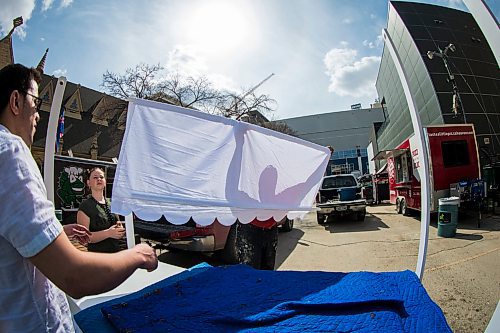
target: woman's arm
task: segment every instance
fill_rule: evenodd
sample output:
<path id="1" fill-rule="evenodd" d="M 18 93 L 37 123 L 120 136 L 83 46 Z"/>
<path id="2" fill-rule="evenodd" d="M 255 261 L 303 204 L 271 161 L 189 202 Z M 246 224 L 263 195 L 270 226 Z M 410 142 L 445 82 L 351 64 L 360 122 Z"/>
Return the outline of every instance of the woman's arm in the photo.
<path id="1" fill-rule="evenodd" d="M 118 225 L 114 225 L 109 228 L 105 230 L 93 232 L 90 236 L 90 243 L 97 243 L 104 240 L 108 238 L 120 239 L 124 237 L 125 233 L 125 229 Z M 90 229 L 90 219 L 83 211 L 79 210 L 77 214 L 77 223 L 82 225 Z"/>

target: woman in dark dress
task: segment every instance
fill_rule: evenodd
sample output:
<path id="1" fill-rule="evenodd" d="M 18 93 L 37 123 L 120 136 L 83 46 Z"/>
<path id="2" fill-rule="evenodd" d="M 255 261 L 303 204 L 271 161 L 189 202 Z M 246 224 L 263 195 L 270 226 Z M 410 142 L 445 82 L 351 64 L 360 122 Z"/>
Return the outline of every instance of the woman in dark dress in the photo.
<path id="1" fill-rule="evenodd" d="M 125 230 L 122 225 L 117 219 L 116 215 L 112 214 L 110 210 L 110 204 L 104 195 L 104 190 L 106 186 L 106 181 L 104 173 L 101 168 L 96 167 L 89 170 L 89 176 L 86 182 L 91 191 L 91 196 L 80 204 L 77 216 L 77 223 L 86 227 L 91 231 L 90 242 L 88 245 L 88 250 L 94 252 L 104 252 L 109 253 L 121 251 L 119 240 L 125 237 Z"/>

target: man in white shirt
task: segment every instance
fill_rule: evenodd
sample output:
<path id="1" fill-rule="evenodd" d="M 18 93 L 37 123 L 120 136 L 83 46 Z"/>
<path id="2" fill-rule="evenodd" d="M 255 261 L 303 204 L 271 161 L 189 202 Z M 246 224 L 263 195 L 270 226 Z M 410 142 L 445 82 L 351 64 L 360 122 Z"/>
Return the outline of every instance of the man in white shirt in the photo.
<path id="1" fill-rule="evenodd" d="M 35 69 L 16 64 L 7 66 L 0 70 L 0 254 L 0 332 L 74 332 L 70 310 L 64 292 L 75 298 L 101 293 L 113 289 L 127 278 L 138 268 L 146 269 L 150 271 L 156 269 L 158 262 L 154 250 L 145 244 L 140 244 L 131 249 L 112 254 L 82 252 L 72 245 L 55 215 L 53 204 L 47 199 L 45 187 L 39 170 L 28 148 L 32 143 L 37 124 L 40 118 L 38 112 L 41 100 L 38 96 L 38 83 L 41 77 Z"/>

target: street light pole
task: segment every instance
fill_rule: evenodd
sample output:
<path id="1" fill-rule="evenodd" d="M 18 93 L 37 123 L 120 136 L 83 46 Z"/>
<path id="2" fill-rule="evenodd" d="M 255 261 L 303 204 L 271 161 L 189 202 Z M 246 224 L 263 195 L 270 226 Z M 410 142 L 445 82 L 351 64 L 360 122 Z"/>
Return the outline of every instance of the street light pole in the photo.
<path id="1" fill-rule="evenodd" d="M 360 146 L 358 145 L 356 145 L 356 149 L 358 162 L 358 169 L 361 173 L 362 176 L 363 174 L 362 159 L 361 155 Z"/>
<path id="2" fill-rule="evenodd" d="M 438 45 L 438 51 L 428 51 L 427 54 L 428 58 L 432 60 L 436 56 L 442 59 L 446 70 L 448 75 L 448 80 L 452 85 L 453 94 L 452 101 L 452 110 L 457 117 L 458 113 L 458 109 L 460 108 L 462 112 L 464 123 L 467 123 L 466 116 L 456 82 L 453 74 L 450 69 L 448 62 L 448 51 L 455 52 L 456 48 L 454 44 L 450 43 L 443 51 Z"/>

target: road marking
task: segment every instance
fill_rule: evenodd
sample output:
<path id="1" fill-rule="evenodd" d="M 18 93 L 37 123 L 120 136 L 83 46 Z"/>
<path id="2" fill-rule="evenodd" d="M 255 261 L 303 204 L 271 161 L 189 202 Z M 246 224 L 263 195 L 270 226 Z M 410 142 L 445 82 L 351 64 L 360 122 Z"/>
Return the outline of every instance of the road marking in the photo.
<path id="1" fill-rule="evenodd" d="M 478 254 L 474 256 L 462 259 L 461 260 L 450 263 L 443 265 L 431 268 L 424 270 L 427 272 L 429 272 L 437 270 L 451 266 L 458 264 L 475 259 L 493 252 L 499 250 L 500 248 L 500 247 L 498 247 L 491 250 Z"/>

